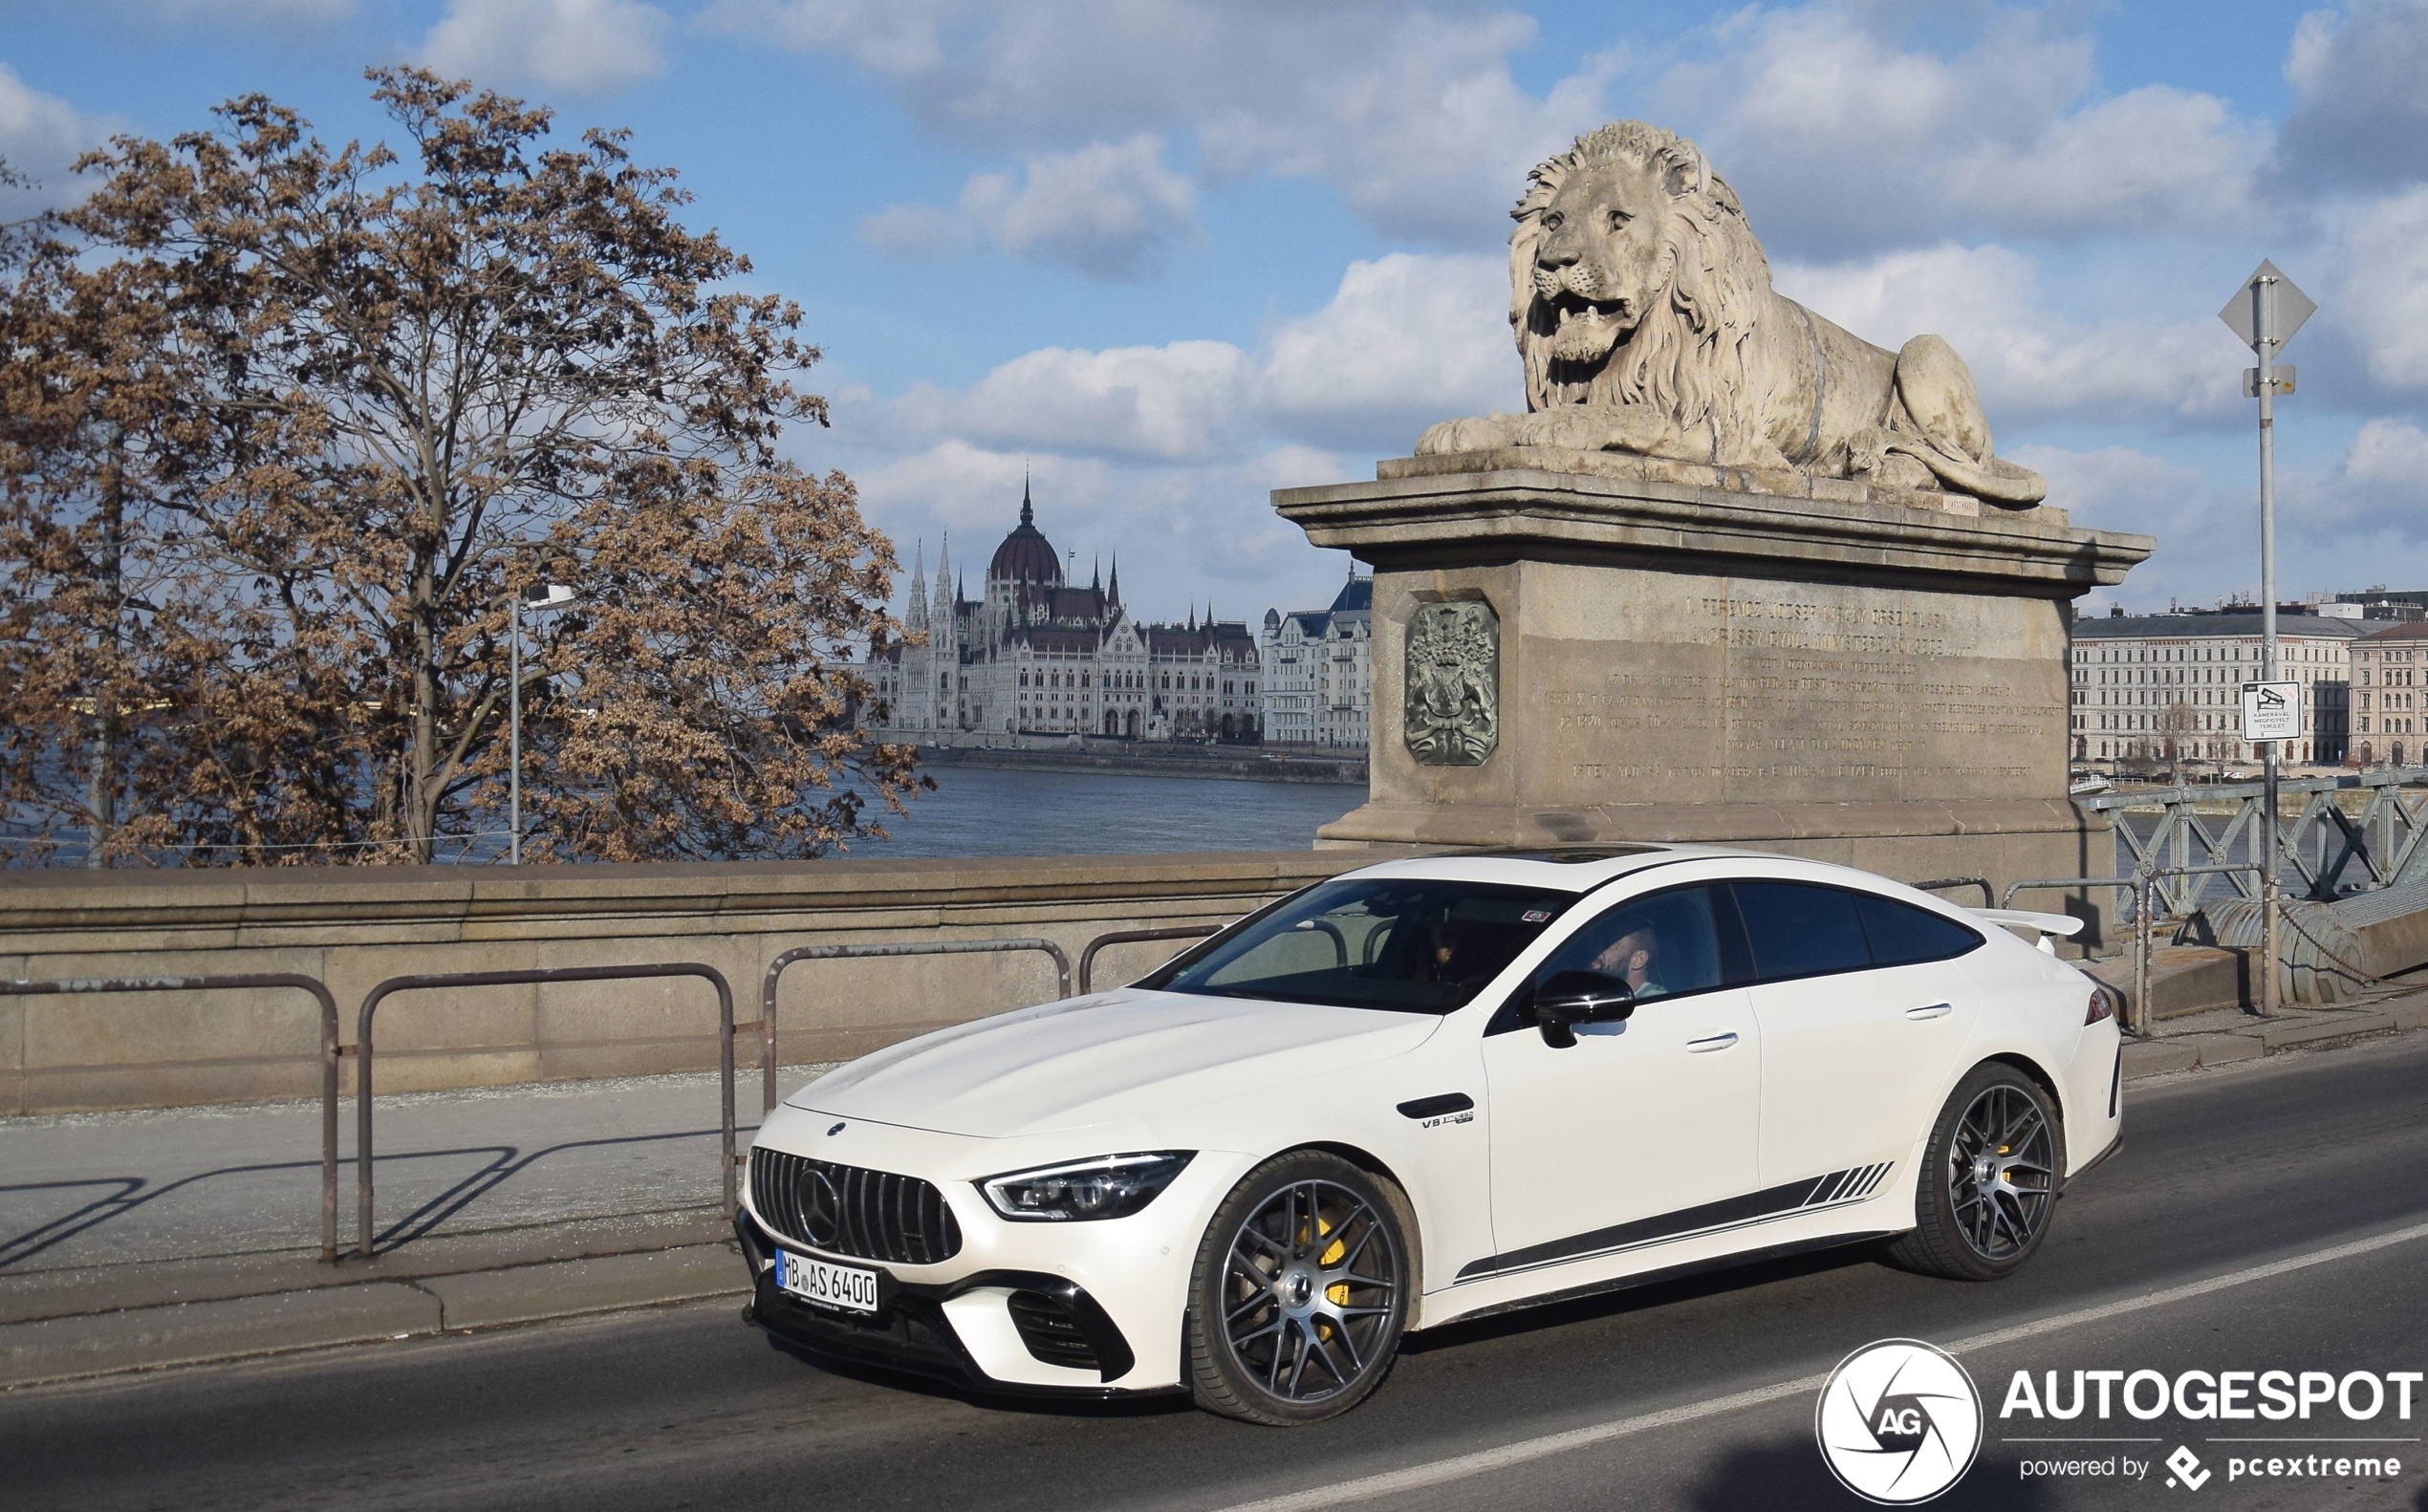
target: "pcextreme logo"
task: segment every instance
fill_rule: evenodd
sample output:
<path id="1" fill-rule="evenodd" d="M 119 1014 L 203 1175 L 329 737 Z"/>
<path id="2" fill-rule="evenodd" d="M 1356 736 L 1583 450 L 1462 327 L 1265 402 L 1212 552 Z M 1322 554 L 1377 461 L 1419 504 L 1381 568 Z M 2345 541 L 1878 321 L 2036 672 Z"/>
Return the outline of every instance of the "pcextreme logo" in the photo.
<path id="1" fill-rule="evenodd" d="M 1930 1501 L 1956 1484 L 1972 1465 L 1984 1438 L 1984 1419 L 1980 1397 L 1968 1373 L 1954 1358 L 1929 1343 L 1894 1338 L 1870 1344 L 1843 1359 L 1824 1384 L 1816 1410 L 1815 1432 L 1822 1457 L 1839 1480 L 1858 1496 L 1881 1505 L 1908 1505 Z"/>

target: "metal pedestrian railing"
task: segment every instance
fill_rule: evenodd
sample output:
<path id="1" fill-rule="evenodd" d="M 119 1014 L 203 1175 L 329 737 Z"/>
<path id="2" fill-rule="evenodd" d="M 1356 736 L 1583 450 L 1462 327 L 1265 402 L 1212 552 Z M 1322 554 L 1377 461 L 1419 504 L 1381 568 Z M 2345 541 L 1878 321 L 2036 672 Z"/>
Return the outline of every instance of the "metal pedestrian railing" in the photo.
<path id="1" fill-rule="evenodd" d="M 2146 1034 L 2151 959 L 2150 910 L 2147 904 L 2150 883 L 2148 876 L 2138 873 L 2122 876 L 2023 879 L 2010 885 L 2002 896 L 2000 907 L 2010 907 L 2017 893 L 2034 890 L 2072 891 L 2102 887 L 2129 893 L 2133 896 L 2135 926 L 2133 967 L 2133 986 L 2126 1008 L 2124 1028 L 2137 1036 Z"/>
<path id="2" fill-rule="evenodd" d="M 1212 924 L 1109 932 L 1092 939 L 1084 948 L 1079 959 L 1077 990 L 1083 994 L 1092 991 L 1093 964 L 1098 953 L 1108 946 L 1126 943 L 1204 938 L 1220 932 L 1227 924 Z"/>
<path id="3" fill-rule="evenodd" d="M 336 1001 L 327 986 L 316 978 L 294 972 L 147 978 L 104 978 L 0 981 L 0 996 L 75 995 L 261 988 L 292 988 L 311 994 L 321 1007 L 321 1031 L 318 1054 L 322 1082 L 320 1259 L 334 1262 L 336 1256 L 339 1063 L 344 1048 L 338 1045 L 339 1024 Z"/>
<path id="4" fill-rule="evenodd" d="M 1963 876 L 1929 880 L 1906 884 L 1919 891 L 1935 892 L 1963 887 L 1976 887 L 1981 890 L 1984 907 L 1993 906 L 1995 896 L 1988 878 L 1979 876 Z"/>
<path id="5" fill-rule="evenodd" d="M 2364 891 L 2428 877 L 2428 767 L 2395 767 L 2340 777 L 2280 780 L 2280 793 L 2303 799 L 2303 807 L 2288 823 L 2279 814 L 2280 853 L 2315 901 L 2333 901 L 2356 863 Z M 2260 854 L 2265 785 L 2253 783 L 2107 793 L 2074 800 L 2082 808 L 2110 814 L 2137 873 L 2183 877 L 2201 875 L 2200 867 L 2229 862 L 2258 873 L 2245 859 Z M 2169 910 L 2180 916 L 2197 909 L 2206 887 L 2168 888 Z M 2146 835 L 2124 818 L 2126 810 L 2158 809 L 2158 821 Z M 2357 817 L 2346 813 L 2336 794 L 2356 790 L 2368 793 Z M 2258 897 L 2261 882 L 2235 880 L 2231 885 L 2240 898 Z M 2230 805 L 2228 813 L 2202 816 L 2200 806 Z"/>
<path id="6" fill-rule="evenodd" d="M 2027 879 L 2009 885 L 2000 906 L 2010 906 L 2017 892 L 2049 889 L 2069 891 L 2101 886 L 2132 894 L 2134 929 L 2133 986 L 2127 1007 L 2125 1028 L 2137 1036 L 2148 1034 L 2153 935 L 2160 906 L 2170 902 L 2170 891 L 2161 885 L 2168 878 L 2263 871 L 2258 863 L 2245 862 L 2196 867 L 2157 868 L 2122 876 Z M 2169 918 L 2183 918 L 2193 910 L 2169 908 Z"/>
<path id="7" fill-rule="evenodd" d="M 374 1019 L 380 1003 L 395 993 L 414 990 L 683 977 L 705 979 L 716 991 L 720 1012 L 721 1131 L 721 1184 L 724 1214 L 730 1220 L 737 1208 L 734 1022 L 731 989 L 724 974 L 702 962 L 678 962 L 650 965 L 577 967 L 407 975 L 385 979 L 371 989 L 360 1005 L 358 1026 L 358 1257 L 371 1259 L 375 1242 L 374 1118 Z M 332 1070 L 326 1116 L 332 1153 L 335 1145 L 335 1082 Z M 334 1198 L 332 1194 L 328 1232 L 334 1234 Z M 335 1040 L 335 1010 L 332 1004 L 330 1039 Z M 334 1240 L 327 1258 L 334 1258 Z"/>

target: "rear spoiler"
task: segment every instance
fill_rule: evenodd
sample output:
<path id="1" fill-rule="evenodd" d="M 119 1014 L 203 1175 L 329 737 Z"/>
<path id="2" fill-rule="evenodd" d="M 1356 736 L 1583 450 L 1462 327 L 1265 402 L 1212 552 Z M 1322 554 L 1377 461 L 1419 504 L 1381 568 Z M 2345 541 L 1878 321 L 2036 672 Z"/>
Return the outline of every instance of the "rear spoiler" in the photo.
<path id="1" fill-rule="evenodd" d="M 2038 948 L 2054 954 L 2049 937 L 2072 937 L 2084 928 L 2086 920 L 2070 915 L 1999 909 L 1969 909 L 1977 917 L 1997 924 L 2034 931 Z"/>

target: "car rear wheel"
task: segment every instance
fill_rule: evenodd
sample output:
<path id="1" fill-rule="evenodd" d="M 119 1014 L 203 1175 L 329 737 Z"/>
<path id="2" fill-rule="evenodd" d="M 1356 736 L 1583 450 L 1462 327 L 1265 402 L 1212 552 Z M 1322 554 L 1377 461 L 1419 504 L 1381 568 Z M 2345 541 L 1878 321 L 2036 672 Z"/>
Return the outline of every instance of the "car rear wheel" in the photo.
<path id="1" fill-rule="evenodd" d="M 1995 1281 L 2022 1267 L 2043 1242 L 2053 1218 L 2064 1151 L 2062 1123 L 2050 1098 L 2035 1081 L 2012 1066 L 1994 1062 L 1976 1068 L 1953 1091 L 1934 1126 L 1917 1190 L 1917 1228 L 1892 1243 L 1891 1257 L 1907 1269 L 1955 1279 Z"/>
<path id="2" fill-rule="evenodd" d="M 1301 1151 L 1275 1156 L 1245 1177 L 1214 1215 L 1196 1259 L 1185 1335 L 1196 1402 L 1209 1411 L 1257 1423 L 1281 1426 L 1321 1421 L 1351 1410 L 1378 1385 L 1395 1358 L 1412 1298 L 1409 1227 L 1399 1193 L 1345 1160 L 1323 1152 Z"/>

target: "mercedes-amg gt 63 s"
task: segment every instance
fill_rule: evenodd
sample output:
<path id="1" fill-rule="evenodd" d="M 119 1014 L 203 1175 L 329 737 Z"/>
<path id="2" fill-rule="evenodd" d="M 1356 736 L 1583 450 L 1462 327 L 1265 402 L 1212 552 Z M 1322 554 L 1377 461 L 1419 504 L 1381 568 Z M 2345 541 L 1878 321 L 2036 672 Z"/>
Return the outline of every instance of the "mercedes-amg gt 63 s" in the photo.
<path id="1" fill-rule="evenodd" d="M 2110 994 L 2050 948 L 2075 918 L 1966 908 L 1842 866 L 1710 848 L 1641 846 L 1398 860 L 1349 873 L 1262 908 L 1131 985 L 987 1018 L 902 1043 L 816 1078 L 768 1117 L 754 1143 L 739 1233 L 754 1279 L 754 1319 L 814 1355 L 945 1375 L 987 1392 L 1121 1393 L 1186 1390 L 1206 1409 L 1265 1424 L 1300 1424 L 1345 1413 L 1377 1387 L 1407 1330 L 1723 1264 L 1876 1239 L 1895 1262 L 1933 1275 L 1987 1282 L 2016 1271 L 2046 1240 L 2059 1192 L 2120 1143 L 2120 1034 Z"/>

